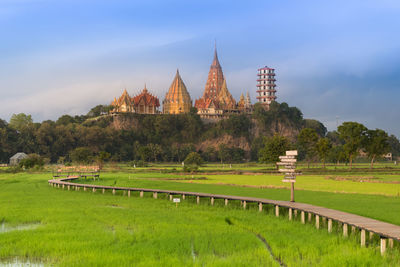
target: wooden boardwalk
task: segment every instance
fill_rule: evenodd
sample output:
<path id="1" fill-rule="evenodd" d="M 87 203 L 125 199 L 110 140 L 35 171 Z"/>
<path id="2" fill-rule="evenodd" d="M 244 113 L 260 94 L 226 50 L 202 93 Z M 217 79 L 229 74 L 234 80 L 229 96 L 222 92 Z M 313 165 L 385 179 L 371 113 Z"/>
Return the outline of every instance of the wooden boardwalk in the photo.
<path id="1" fill-rule="evenodd" d="M 78 190 L 82 187 L 84 191 L 91 189 L 94 192 L 101 189 L 104 194 L 106 190 L 112 190 L 113 195 L 117 191 L 125 191 L 130 198 L 131 191 L 139 191 L 142 198 L 144 192 L 152 192 L 155 199 L 158 193 L 164 193 L 169 195 L 171 200 L 174 195 L 182 196 L 183 200 L 187 196 L 195 196 L 198 204 L 201 198 L 208 198 L 213 206 L 215 199 L 224 199 L 227 206 L 230 200 L 241 201 L 243 208 L 246 208 L 247 203 L 258 203 L 259 212 L 263 210 L 263 205 L 273 205 L 275 208 L 275 215 L 278 216 L 281 209 L 288 208 L 289 221 L 300 212 L 302 224 L 306 223 L 306 213 L 309 223 L 314 216 L 316 229 L 321 227 L 321 220 L 327 220 L 328 227 L 328 231 L 332 233 L 332 222 L 335 221 L 342 224 L 343 232 L 344 237 L 348 235 L 350 225 L 353 233 L 356 229 L 360 229 L 361 241 L 361 246 L 366 246 L 366 232 L 379 235 L 381 243 L 381 253 L 384 254 L 388 243 L 389 247 L 393 248 L 393 240 L 400 241 L 400 226 L 361 216 L 349 213 L 308 204 L 294 202 L 273 200 L 260 198 L 214 194 L 180 191 L 155 189 L 119 187 L 84 184 L 78 184 L 69 181 L 79 178 L 76 176 L 70 176 L 70 177 L 48 180 L 49 185 L 55 187 L 59 187 Z"/>

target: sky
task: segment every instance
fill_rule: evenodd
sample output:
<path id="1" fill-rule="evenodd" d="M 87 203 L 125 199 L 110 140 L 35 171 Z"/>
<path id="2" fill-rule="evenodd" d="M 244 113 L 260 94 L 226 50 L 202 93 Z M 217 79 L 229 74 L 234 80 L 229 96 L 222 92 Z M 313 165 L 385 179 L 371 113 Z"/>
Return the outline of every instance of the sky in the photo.
<path id="1" fill-rule="evenodd" d="M 124 1 L 82 0 L 0 0 L 0 118 L 8 121 L 13 113 L 32 114 L 34 121 L 53 120 L 64 114 L 76 115 L 85 114 L 93 107 L 99 104 L 108 104 L 126 88 L 131 95 L 139 94 L 146 83 L 147 89 L 162 100 L 173 80 L 177 67 L 193 100 L 199 98 L 203 94 L 216 40 L 219 59 L 230 91 L 238 101 L 240 94 L 249 91 L 253 102 L 256 102 L 256 69 L 266 66 L 275 68 L 278 102 L 285 102 L 300 109 L 305 117 L 319 120 L 332 130 L 345 121 L 357 121 L 372 129 L 379 128 L 400 137 L 399 115 L 400 111 L 400 0 L 344 0 L 329 1 L 313 0 L 294 1 L 287 0 L 275 1 L 169 0 Z"/>

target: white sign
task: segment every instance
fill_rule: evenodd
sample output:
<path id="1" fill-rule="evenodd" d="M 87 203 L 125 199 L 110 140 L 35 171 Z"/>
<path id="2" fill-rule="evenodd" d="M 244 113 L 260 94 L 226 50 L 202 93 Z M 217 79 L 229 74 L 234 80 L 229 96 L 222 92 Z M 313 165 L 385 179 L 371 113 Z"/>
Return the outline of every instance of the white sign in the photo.
<path id="1" fill-rule="evenodd" d="M 286 151 L 286 156 L 297 156 L 298 154 L 297 150 L 293 150 L 289 151 Z"/>
<path id="2" fill-rule="evenodd" d="M 174 198 L 173 201 L 175 203 L 180 203 L 180 198 Z"/>

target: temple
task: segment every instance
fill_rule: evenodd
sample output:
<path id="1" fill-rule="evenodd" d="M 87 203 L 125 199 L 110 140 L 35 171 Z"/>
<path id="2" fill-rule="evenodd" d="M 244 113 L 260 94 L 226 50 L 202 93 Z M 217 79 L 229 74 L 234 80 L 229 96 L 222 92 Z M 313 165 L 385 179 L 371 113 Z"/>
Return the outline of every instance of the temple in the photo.
<path id="1" fill-rule="evenodd" d="M 179 70 L 177 70 L 175 77 L 167 93 L 163 102 L 163 113 L 168 114 L 173 114 L 188 113 L 192 106 L 192 102 L 191 98 L 183 81 L 179 73 Z"/>
<path id="2" fill-rule="evenodd" d="M 224 77 L 222 69 L 218 59 L 216 47 L 214 53 L 214 58 L 211 64 L 203 96 L 195 101 L 195 105 L 201 118 L 213 121 L 225 118 L 234 113 L 251 112 L 252 108 L 249 95 L 248 93 L 246 99 L 245 99 L 243 95 L 241 100 L 238 104 L 228 90 L 226 79 Z"/>
<path id="3" fill-rule="evenodd" d="M 145 86 L 140 94 L 133 97 L 130 97 L 128 93 L 125 89 L 122 95 L 118 99 L 114 98 L 114 100 L 111 104 L 113 107 L 111 113 L 128 113 L 151 114 L 155 114 L 159 113 L 158 108 L 160 106 L 159 101 L 157 97 L 150 94 Z"/>

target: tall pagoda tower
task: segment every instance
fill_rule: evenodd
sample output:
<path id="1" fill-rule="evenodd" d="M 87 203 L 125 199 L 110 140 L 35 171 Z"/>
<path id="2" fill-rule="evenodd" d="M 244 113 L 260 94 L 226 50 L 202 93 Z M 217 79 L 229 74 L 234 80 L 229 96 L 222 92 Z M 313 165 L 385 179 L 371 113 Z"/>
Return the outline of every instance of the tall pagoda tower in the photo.
<path id="1" fill-rule="evenodd" d="M 275 69 L 266 66 L 263 68 L 258 69 L 257 76 L 258 76 L 257 83 L 257 91 L 258 95 L 257 98 L 260 104 L 261 103 L 267 109 L 269 109 L 269 106 L 273 100 L 274 102 L 277 97 L 276 96 L 276 91 L 275 86 L 276 88 L 275 80 L 276 82 L 275 75 Z"/>
<path id="2" fill-rule="evenodd" d="M 183 81 L 179 73 L 179 70 L 177 70 L 175 77 L 167 93 L 163 102 L 163 113 L 169 113 L 173 114 L 186 113 L 190 112 L 190 108 L 192 107 L 192 102 L 191 98 Z"/>
<path id="3" fill-rule="evenodd" d="M 202 98 L 196 100 L 195 105 L 196 108 L 207 108 L 208 105 L 212 102 L 216 101 L 221 90 L 224 82 L 224 77 L 221 66 L 218 59 L 217 50 L 215 45 L 214 56 L 214 58 L 210 67 L 209 73 L 204 92 Z"/>

